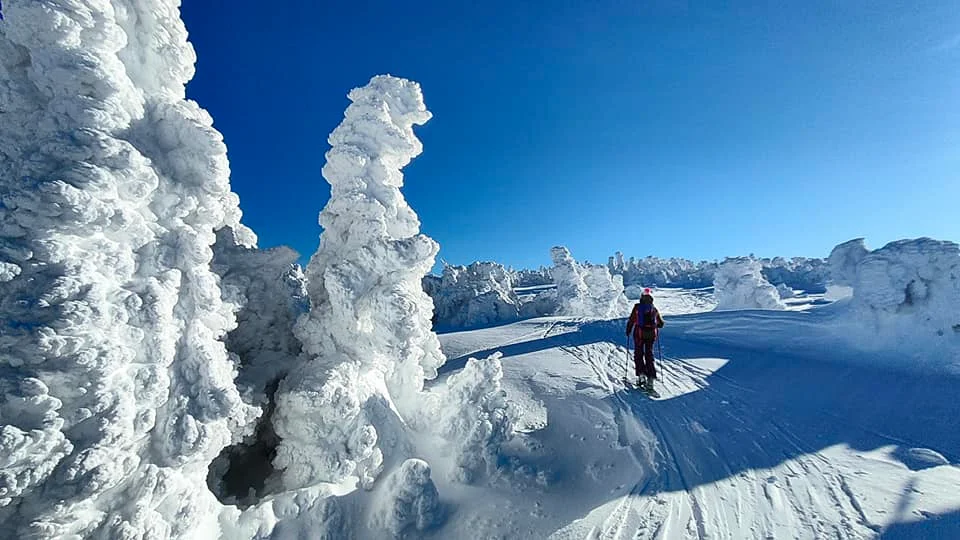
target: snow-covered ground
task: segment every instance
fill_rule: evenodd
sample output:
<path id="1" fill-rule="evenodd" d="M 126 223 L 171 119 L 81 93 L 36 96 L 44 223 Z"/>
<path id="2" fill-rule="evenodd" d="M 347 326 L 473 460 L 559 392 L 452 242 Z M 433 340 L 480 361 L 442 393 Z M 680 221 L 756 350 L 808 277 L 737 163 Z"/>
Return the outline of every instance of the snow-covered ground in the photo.
<path id="1" fill-rule="evenodd" d="M 230 189 L 226 148 L 208 113 L 184 96 L 195 62 L 175 0 L 114 0 L 110 2 L 14 2 L 0 32 L 0 352 L 0 538 L 206 538 L 283 540 L 297 538 L 783 538 L 960 537 L 960 436 L 956 390 L 960 377 L 960 245 L 928 239 L 902 240 L 870 252 L 860 240 L 840 245 L 829 260 L 834 284 L 850 289 L 837 301 L 792 292 L 786 306 L 757 301 L 759 292 L 780 298 L 758 261 L 718 281 L 714 290 L 655 289 L 654 295 L 665 316 L 660 400 L 624 388 L 629 352 L 622 317 L 629 308 L 621 273 L 576 262 L 564 247 L 554 250 L 554 268 L 515 273 L 491 262 L 455 278 L 444 317 L 458 317 L 466 302 L 475 304 L 464 319 L 490 324 L 546 313 L 562 315 L 437 336 L 430 328 L 434 305 L 421 286 L 438 250 L 402 195 L 403 167 L 423 149 L 412 128 L 431 118 L 417 82 L 381 75 L 351 92 L 343 121 L 330 136 L 323 173 L 332 195 L 320 215 L 320 246 L 304 272 L 289 249 L 259 250 L 253 233 L 242 224 L 238 197 Z M 614 266 L 652 271 L 668 284 L 697 267 L 678 260 L 622 263 Z M 783 274 L 819 286 L 822 263 L 778 260 Z"/>
<path id="2" fill-rule="evenodd" d="M 495 350 L 503 352 L 504 388 L 521 409 L 518 438 L 502 453 L 500 477 L 488 487 L 463 489 L 452 501 L 457 513 L 430 537 L 591 538 L 960 538 L 960 432 L 955 428 L 960 406 L 952 397 L 960 381 L 956 363 L 947 357 L 919 368 L 887 362 L 874 363 L 871 356 L 858 352 L 830 329 L 847 306 L 815 306 L 823 301 L 799 296 L 805 310 L 711 312 L 705 292 L 663 289 L 653 292 L 668 321 L 663 336 L 663 380 L 658 401 L 624 388 L 622 381 L 629 352 L 624 341 L 623 322 L 562 318 L 533 319 L 488 329 L 442 334 L 440 340 L 449 359 L 440 376 L 456 372 L 468 356 L 482 357 Z M 438 483 L 440 493 L 451 493 L 449 487 Z"/>

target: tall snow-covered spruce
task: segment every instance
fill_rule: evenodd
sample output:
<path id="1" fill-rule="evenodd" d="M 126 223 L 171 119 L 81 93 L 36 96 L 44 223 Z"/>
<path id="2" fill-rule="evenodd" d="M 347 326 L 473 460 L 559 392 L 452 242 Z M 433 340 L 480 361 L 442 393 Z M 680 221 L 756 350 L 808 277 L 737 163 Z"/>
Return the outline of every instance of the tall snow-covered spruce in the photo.
<path id="1" fill-rule="evenodd" d="M 304 348 L 299 363 L 280 384 L 272 423 L 280 440 L 274 465 L 288 494 L 301 490 L 323 499 L 325 485 L 376 487 L 369 501 L 376 518 L 368 523 L 392 534 L 409 527 L 423 529 L 443 518 L 429 464 L 421 460 L 416 446 L 422 440 L 444 441 L 431 455 L 445 462 L 450 480 L 470 482 L 495 469 L 499 445 L 512 437 L 514 415 L 500 387 L 500 356 L 472 362 L 446 384 L 424 392 L 424 380 L 434 378 L 445 359 L 431 327 L 432 303 L 420 284 L 432 265 L 439 246 L 419 231 L 419 221 L 399 191 L 404 181 L 400 169 L 423 149 L 412 128 L 430 119 L 418 84 L 390 76 L 377 76 L 365 87 L 352 90 L 344 121 L 332 132 L 323 175 L 331 185 L 331 198 L 319 216 L 323 229 L 320 245 L 305 271 L 311 310 L 300 318 L 295 330 Z M 306 495 L 295 503 L 309 514 L 312 504 Z M 374 486 L 379 475 L 386 470 L 387 481 Z"/>
<path id="2" fill-rule="evenodd" d="M 320 214 L 321 244 L 305 269 L 312 310 L 297 323 L 296 332 L 304 347 L 305 359 L 280 385 L 274 426 L 282 440 L 275 463 L 288 490 L 322 481 L 335 483 L 349 476 L 358 477 L 362 485 L 370 485 L 383 467 L 383 433 L 401 429 L 403 416 L 414 414 L 425 377 L 433 378 L 444 361 L 436 335 L 431 330 L 432 303 L 421 287 L 421 280 L 433 265 L 438 246 L 433 240 L 419 233 L 419 220 L 399 191 L 404 179 L 400 170 L 423 150 L 412 129 L 430 119 L 418 84 L 391 76 L 377 76 L 364 88 L 353 89 L 343 122 L 331 133 L 323 174 L 331 186 L 331 199 Z"/>
<path id="3" fill-rule="evenodd" d="M 0 365 L 0 530 L 15 537 L 184 538 L 216 535 L 219 503 L 204 486 L 208 464 L 226 446 L 249 430 L 258 410 L 242 401 L 234 382 L 236 363 L 221 340 L 234 325 L 234 306 L 222 301 L 218 277 L 210 270 L 215 230 L 230 225 L 242 244 L 253 245 L 255 236 L 239 224 L 238 198 L 230 191 L 226 149 L 208 114 L 185 98 L 185 84 L 193 75 L 194 54 L 174 0 L 118 1 L 5 2 L 0 34 Z"/>

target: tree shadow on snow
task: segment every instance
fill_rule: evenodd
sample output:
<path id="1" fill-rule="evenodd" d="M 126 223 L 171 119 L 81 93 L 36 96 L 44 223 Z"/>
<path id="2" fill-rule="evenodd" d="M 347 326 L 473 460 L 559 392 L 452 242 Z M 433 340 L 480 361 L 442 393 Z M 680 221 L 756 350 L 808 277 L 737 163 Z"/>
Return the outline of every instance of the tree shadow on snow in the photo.
<path id="1" fill-rule="evenodd" d="M 911 470 L 960 462 L 960 431 L 950 426 L 950 420 L 960 417 L 960 401 L 951 397 L 960 383 L 960 376 L 905 371 L 828 361 L 815 357 L 744 349 L 678 338 L 665 342 L 661 387 L 666 399 L 652 400 L 635 390 L 622 390 L 603 399 L 615 414 L 631 414 L 647 424 L 657 439 L 661 476 L 656 489 L 663 491 L 688 490 L 751 471 L 772 469 L 785 462 L 814 454 L 833 445 L 845 445 L 861 452 L 894 446 L 888 457 L 900 461 Z M 469 357 L 484 357 L 499 350 L 507 363 L 511 357 L 561 347 L 567 348 L 605 342 L 623 347 L 623 320 L 583 323 L 579 330 L 480 351 L 450 360 L 442 370 L 448 372 L 461 368 Z M 954 513 L 915 523 L 896 524 L 884 532 L 884 538 L 929 537 L 960 538 L 960 516 Z M 698 358 L 721 358 L 729 361 L 711 374 L 688 360 Z M 670 398 L 670 388 L 702 380 L 700 387 Z"/>
<path id="2" fill-rule="evenodd" d="M 905 540 L 928 539 L 955 539 L 960 538 L 960 510 L 945 514 L 925 514 L 922 520 L 894 524 L 884 529 L 879 536 L 877 540 Z"/>

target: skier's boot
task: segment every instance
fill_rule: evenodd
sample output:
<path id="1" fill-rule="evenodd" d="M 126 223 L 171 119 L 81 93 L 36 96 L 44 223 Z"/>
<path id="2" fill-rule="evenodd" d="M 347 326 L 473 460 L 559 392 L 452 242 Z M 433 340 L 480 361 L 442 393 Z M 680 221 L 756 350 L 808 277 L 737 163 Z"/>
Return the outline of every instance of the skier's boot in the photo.
<path id="1" fill-rule="evenodd" d="M 655 379 L 651 378 L 647 378 L 645 387 L 644 387 L 646 391 L 651 392 L 655 391 L 654 386 Z"/>
<path id="2" fill-rule="evenodd" d="M 638 376 L 638 377 L 636 386 L 641 389 L 642 389 L 646 388 L 646 384 L 647 378 L 643 375 Z"/>

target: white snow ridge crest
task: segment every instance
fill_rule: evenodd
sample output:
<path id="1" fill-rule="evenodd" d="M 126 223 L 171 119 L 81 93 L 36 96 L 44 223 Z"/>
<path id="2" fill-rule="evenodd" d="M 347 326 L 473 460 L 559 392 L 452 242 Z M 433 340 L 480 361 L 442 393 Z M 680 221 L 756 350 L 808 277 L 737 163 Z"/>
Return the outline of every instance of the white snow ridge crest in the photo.
<path id="1" fill-rule="evenodd" d="M 320 219 L 326 231 L 304 277 L 287 251 L 259 252 L 253 232 L 240 224 L 239 200 L 230 190 L 226 149 L 208 114 L 184 97 L 195 59 L 175 0 L 117 1 L 110 3 L 6 3 L 0 38 L 0 316 L 0 530 L 19 538 L 222 538 L 392 536 L 409 527 L 424 529 L 443 519 L 429 465 L 418 459 L 416 433 L 444 440 L 452 480 L 473 481 L 495 471 L 497 446 L 512 436 L 511 414 L 500 387 L 498 358 L 481 361 L 468 371 L 488 379 L 453 378 L 453 391 L 443 384 L 425 393 L 423 380 L 434 378 L 444 358 L 430 324 L 433 305 L 420 286 L 437 253 L 437 244 L 419 233 L 419 219 L 400 194 L 403 167 L 422 150 L 411 128 L 429 119 L 417 84 L 385 75 L 352 92 L 344 123 L 332 135 L 325 174 L 333 194 Z M 254 460 L 262 476 L 248 494 L 231 492 L 217 476 L 239 459 Z M 387 486 L 368 495 L 351 487 L 371 488 L 382 471 L 389 473 Z"/>

